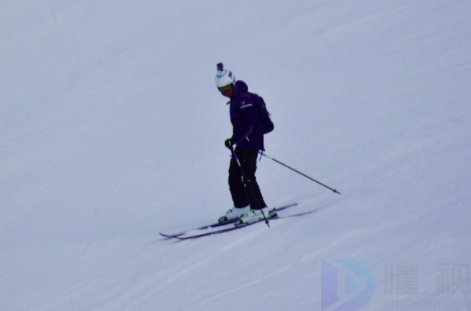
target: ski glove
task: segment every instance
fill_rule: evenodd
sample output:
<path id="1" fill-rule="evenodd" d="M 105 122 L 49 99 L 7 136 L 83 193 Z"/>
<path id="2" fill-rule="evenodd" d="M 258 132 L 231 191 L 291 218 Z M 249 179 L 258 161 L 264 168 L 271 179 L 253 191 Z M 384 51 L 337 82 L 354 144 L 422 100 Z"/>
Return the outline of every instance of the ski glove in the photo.
<path id="1" fill-rule="evenodd" d="M 232 150 L 232 147 L 233 143 L 231 139 L 229 138 L 230 139 L 226 139 L 225 144 L 225 145 L 228 149 Z"/>

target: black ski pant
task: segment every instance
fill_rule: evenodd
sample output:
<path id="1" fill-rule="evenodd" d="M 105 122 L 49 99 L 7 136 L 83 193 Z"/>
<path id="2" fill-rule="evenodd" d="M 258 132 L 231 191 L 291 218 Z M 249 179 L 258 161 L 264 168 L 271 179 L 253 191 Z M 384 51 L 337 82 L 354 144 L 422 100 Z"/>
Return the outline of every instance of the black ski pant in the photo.
<path id="1" fill-rule="evenodd" d="M 265 203 L 255 176 L 256 168 L 256 163 L 258 155 L 258 150 L 254 149 L 243 149 L 236 147 L 235 152 L 245 174 L 247 179 L 243 178 L 243 174 L 233 154 L 232 156 L 229 171 L 229 186 L 231 194 L 235 207 L 244 207 L 250 204 L 252 209 L 258 209 L 266 207 Z"/>

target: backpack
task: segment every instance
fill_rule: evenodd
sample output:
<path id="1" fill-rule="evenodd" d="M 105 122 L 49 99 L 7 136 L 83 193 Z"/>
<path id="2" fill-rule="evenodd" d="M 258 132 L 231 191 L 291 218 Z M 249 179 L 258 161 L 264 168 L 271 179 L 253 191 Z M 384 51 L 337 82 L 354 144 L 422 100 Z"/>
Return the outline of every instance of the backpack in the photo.
<path id="1" fill-rule="evenodd" d="M 255 101 L 259 118 L 259 121 L 261 125 L 263 134 L 266 134 L 274 130 L 274 124 L 270 118 L 270 114 L 267 109 L 264 101 L 263 98 L 258 95 L 257 94 L 248 92 L 252 97 Z"/>

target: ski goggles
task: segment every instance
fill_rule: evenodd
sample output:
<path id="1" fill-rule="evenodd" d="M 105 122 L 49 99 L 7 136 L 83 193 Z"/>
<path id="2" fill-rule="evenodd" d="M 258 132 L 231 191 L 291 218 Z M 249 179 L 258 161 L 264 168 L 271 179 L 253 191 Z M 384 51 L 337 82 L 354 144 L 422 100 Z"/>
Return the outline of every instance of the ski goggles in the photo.
<path id="1" fill-rule="evenodd" d="M 222 93 L 227 93 L 233 90 L 233 86 L 234 85 L 230 84 L 222 87 L 218 87 L 219 91 Z"/>

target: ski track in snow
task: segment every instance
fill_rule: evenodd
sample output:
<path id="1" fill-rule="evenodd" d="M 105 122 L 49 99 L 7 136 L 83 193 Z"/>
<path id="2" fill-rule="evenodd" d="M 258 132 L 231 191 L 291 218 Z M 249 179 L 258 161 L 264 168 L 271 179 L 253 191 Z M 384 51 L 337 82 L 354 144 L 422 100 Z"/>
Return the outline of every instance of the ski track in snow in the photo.
<path id="1" fill-rule="evenodd" d="M 85 252 L 93 243 L 94 238 L 98 229 L 108 213 L 109 213 L 114 199 L 119 196 L 122 191 L 128 182 L 131 181 L 134 176 L 144 167 L 146 167 L 155 160 L 158 156 L 153 156 L 147 160 L 142 164 L 135 167 L 118 185 L 115 190 L 108 198 L 106 204 L 102 207 L 103 212 L 97 220 L 88 242 L 84 247 L 78 254 L 79 256 Z"/>
<path id="2" fill-rule="evenodd" d="M 302 262 L 310 259 L 317 255 L 321 254 L 328 249 L 331 248 L 336 245 L 348 238 L 350 236 L 349 234 L 331 243 L 326 247 L 319 250 L 307 256 L 303 257 L 300 261 Z"/>
<path id="3" fill-rule="evenodd" d="M 413 8 L 421 6 L 429 0 L 425 0 L 420 2 L 409 5 L 403 6 L 394 10 L 366 18 L 367 19 L 360 20 L 349 24 L 334 28 L 323 33 L 324 36 L 334 36 L 344 31 L 348 30 L 352 30 L 358 26 L 362 26 L 369 23 L 385 17 L 406 11 Z"/>
<path id="4" fill-rule="evenodd" d="M 184 311 L 189 310 L 193 310 L 205 305 L 214 300 L 218 299 L 227 295 L 235 293 L 241 290 L 259 283 L 271 278 L 291 268 L 292 266 L 293 265 L 289 265 L 285 267 L 276 271 L 275 272 L 270 274 L 265 277 L 261 278 L 249 283 L 243 285 L 234 289 L 217 295 L 206 300 L 195 306 L 190 308 L 184 309 Z"/>

